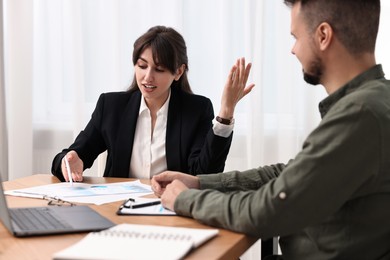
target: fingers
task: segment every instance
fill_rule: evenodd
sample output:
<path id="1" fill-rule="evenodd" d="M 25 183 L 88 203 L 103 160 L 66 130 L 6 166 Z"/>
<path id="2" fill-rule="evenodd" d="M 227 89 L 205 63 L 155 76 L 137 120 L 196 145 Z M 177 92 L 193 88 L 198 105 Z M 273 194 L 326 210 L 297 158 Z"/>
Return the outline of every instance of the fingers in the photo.
<path id="1" fill-rule="evenodd" d="M 169 183 L 178 178 L 179 178 L 182 173 L 173 171 L 166 171 L 154 176 L 153 175 L 153 179 L 157 182 L 161 184 L 162 183 Z"/>
<path id="2" fill-rule="evenodd" d="M 238 59 L 240 60 L 240 66 L 239 75 L 240 73 L 239 77 L 240 75 L 239 80 L 239 84 L 240 84 L 244 83 L 244 85 L 246 81 L 245 80 L 245 58 Z"/>
<path id="3" fill-rule="evenodd" d="M 228 79 L 230 80 L 233 87 L 236 86 L 238 82 L 241 77 L 241 69 L 242 71 L 241 64 L 241 59 L 237 59 L 236 62 L 231 69 L 229 74 Z"/>
<path id="4" fill-rule="evenodd" d="M 66 182 L 69 182 L 69 178 L 67 169 L 65 161 L 65 156 L 62 160 L 61 164 L 61 168 L 63 176 Z"/>
<path id="5" fill-rule="evenodd" d="M 157 197 L 161 197 L 161 196 L 163 193 L 165 189 L 164 189 L 156 179 L 156 176 L 153 176 L 151 180 L 151 187 L 154 193 Z"/>
<path id="6" fill-rule="evenodd" d="M 168 186 L 172 183 L 178 181 L 187 187 L 192 188 L 199 188 L 199 179 L 197 176 L 193 176 L 188 174 L 185 174 L 180 172 L 168 171 L 163 172 L 163 173 L 153 176 L 151 180 L 151 185 L 152 189 L 156 196 L 160 197 L 165 193 Z"/>
<path id="7" fill-rule="evenodd" d="M 156 196 L 161 197 L 165 190 L 165 188 L 168 184 L 174 180 L 174 172 L 166 171 L 162 173 L 154 176 L 153 176 L 151 180 L 151 185 L 152 189 Z"/>
<path id="8" fill-rule="evenodd" d="M 247 63 L 249 64 L 245 65 L 245 58 L 244 57 L 237 59 L 235 64 L 231 69 L 229 73 L 228 79 L 231 81 L 231 85 L 233 88 L 237 88 L 244 89 L 245 86 L 249 76 L 250 71 L 252 67 L 252 63 Z"/>
<path id="9" fill-rule="evenodd" d="M 178 195 L 184 191 L 188 189 L 188 188 L 185 184 L 180 181 L 176 179 L 177 180 L 172 181 L 169 185 L 168 184 L 164 193 L 161 197 L 161 201 L 163 206 L 173 211 L 174 211 L 174 205 Z"/>
<path id="10" fill-rule="evenodd" d="M 242 97 L 246 96 L 250 91 L 251 93 L 251 90 L 255 87 L 255 83 L 254 85 L 253 83 L 249 85 L 244 88 L 243 95 Z"/>
<path id="11" fill-rule="evenodd" d="M 78 172 L 72 172 L 72 176 L 73 180 L 77 182 L 81 182 L 83 181 L 83 177 L 82 173 Z"/>
<path id="12" fill-rule="evenodd" d="M 236 74 L 237 69 L 237 65 L 235 65 L 237 64 L 233 65 L 229 73 L 228 77 L 228 81 L 234 81 L 236 76 L 235 74 Z"/>
<path id="13" fill-rule="evenodd" d="M 242 91 L 238 97 L 237 103 L 240 99 L 241 99 L 251 91 L 255 85 L 255 84 L 252 83 L 246 86 L 248 78 L 249 78 L 250 71 L 252 67 L 252 63 L 248 63 L 245 67 L 245 58 L 241 58 L 240 61 L 240 78 L 238 84 L 239 89 L 240 87 L 240 91 Z"/>
<path id="14" fill-rule="evenodd" d="M 240 69 L 241 67 L 240 74 L 240 79 L 242 86 L 245 86 L 249 76 L 250 71 L 252 67 L 252 63 L 248 63 L 245 67 L 245 58 L 241 58 L 240 60 L 241 64 Z"/>
<path id="15" fill-rule="evenodd" d="M 245 69 L 244 76 L 244 84 L 247 82 L 251 68 L 252 68 L 252 63 L 248 63 L 248 64 Z"/>
<path id="16" fill-rule="evenodd" d="M 63 158 L 61 167 L 64 179 L 68 182 L 68 180 L 69 182 L 71 177 L 73 181 L 79 182 L 83 181 L 83 164 L 82 160 L 78 157 L 78 154 L 74 151 L 70 151 Z M 67 164 L 65 160 L 67 160 L 68 164 L 67 166 Z M 69 176 L 68 171 L 70 172 L 70 177 Z"/>

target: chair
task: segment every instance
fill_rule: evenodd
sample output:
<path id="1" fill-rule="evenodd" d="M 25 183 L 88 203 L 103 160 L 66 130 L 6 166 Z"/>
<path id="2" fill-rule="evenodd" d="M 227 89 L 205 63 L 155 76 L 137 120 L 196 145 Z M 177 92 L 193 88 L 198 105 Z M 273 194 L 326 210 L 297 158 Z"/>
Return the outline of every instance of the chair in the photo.
<path id="1" fill-rule="evenodd" d="M 265 257 L 278 254 L 278 238 L 276 237 L 271 238 L 266 240 L 261 240 L 261 259 L 265 259 Z"/>
<path id="2" fill-rule="evenodd" d="M 96 176 L 100 177 L 103 177 L 105 169 L 107 157 L 107 151 L 106 151 L 102 153 L 98 156 L 98 168 L 97 173 L 98 175 Z"/>

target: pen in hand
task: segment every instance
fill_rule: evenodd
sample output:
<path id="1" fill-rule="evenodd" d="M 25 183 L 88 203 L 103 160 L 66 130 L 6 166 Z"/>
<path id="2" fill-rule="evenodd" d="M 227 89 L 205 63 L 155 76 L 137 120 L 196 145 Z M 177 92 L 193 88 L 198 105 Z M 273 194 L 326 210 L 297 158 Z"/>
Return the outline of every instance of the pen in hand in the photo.
<path id="1" fill-rule="evenodd" d="M 69 181 L 71 185 L 72 187 L 73 185 L 73 181 L 70 167 L 69 163 L 65 155 L 64 158 L 66 168 Z"/>

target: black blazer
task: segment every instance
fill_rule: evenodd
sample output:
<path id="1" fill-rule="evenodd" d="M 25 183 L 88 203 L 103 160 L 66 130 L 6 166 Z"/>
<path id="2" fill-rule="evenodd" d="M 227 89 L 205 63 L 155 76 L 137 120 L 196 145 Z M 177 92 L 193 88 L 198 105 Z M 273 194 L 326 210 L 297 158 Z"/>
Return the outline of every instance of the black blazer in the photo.
<path id="1" fill-rule="evenodd" d="M 166 136 L 166 157 L 168 170 L 185 172 L 193 175 L 219 172 L 223 171 L 232 140 L 232 134 L 227 138 L 217 136 L 213 133 L 212 124 L 214 114 L 211 101 L 205 97 L 186 93 L 176 87 L 172 87 L 168 113 Z M 75 150 L 84 163 L 84 170 L 90 168 L 99 154 L 108 150 L 104 177 L 128 177 L 134 137 L 142 93 L 138 90 L 134 92 L 117 92 L 101 94 L 91 118 L 84 130 L 80 132 L 75 141 L 69 148 L 56 155 L 52 163 L 52 174 L 64 181 L 61 169 L 61 160 L 68 151 Z"/>

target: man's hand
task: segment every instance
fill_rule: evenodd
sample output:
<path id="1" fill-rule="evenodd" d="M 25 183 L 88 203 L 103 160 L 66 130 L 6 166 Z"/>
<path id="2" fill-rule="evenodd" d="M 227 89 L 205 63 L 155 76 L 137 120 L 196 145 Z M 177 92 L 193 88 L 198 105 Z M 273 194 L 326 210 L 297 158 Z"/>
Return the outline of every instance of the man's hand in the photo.
<path id="1" fill-rule="evenodd" d="M 170 210 L 174 211 L 174 206 L 177 196 L 182 192 L 189 189 L 188 188 L 188 187 L 178 180 L 174 180 L 169 184 L 167 185 L 164 192 L 161 197 L 161 202 L 164 208 L 170 209 Z"/>
<path id="2" fill-rule="evenodd" d="M 161 197 L 162 195 L 165 191 L 168 185 L 174 181 L 174 180 L 178 180 L 184 185 L 188 188 L 197 189 L 199 189 L 199 181 L 198 177 L 187 174 L 186 174 L 179 172 L 170 171 L 166 171 L 162 173 L 154 176 L 153 177 L 151 181 L 151 186 L 156 196 Z"/>

